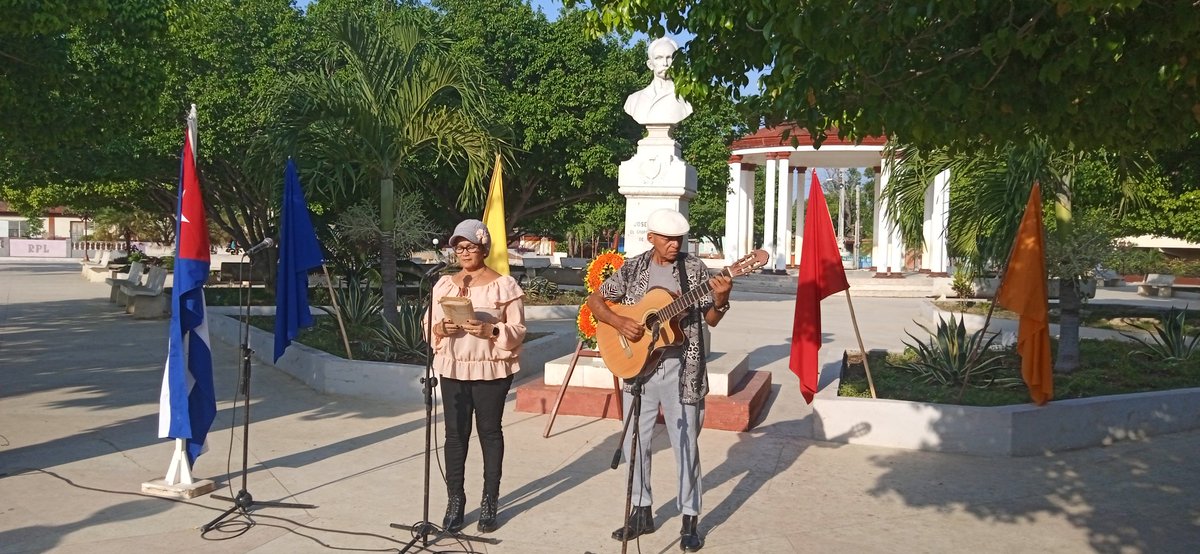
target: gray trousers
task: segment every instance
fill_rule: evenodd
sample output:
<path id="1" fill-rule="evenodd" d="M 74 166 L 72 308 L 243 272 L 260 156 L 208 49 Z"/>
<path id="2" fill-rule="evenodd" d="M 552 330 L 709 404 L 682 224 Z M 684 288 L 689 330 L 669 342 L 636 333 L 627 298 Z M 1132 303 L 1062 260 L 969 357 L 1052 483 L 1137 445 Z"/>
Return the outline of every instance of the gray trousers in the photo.
<path id="1" fill-rule="evenodd" d="M 643 388 L 642 402 L 638 424 L 640 443 L 636 451 L 632 501 L 633 506 L 651 506 L 653 502 L 650 480 L 651 468 L 650 444 L 660 406 L 663 413 L 667 432 L 674 455 L 678 485 L 677 506 L 683 515 L 700 515 L 702 491 L 698 439 L 704 416 L 704 400 L 695 405 L 681 404 L 679 392 L 680 362 L 676 359 L 664 362 L 647 381 Z M 623 450 L 627 463 L 632 447 L 633 429 L 632 425 L 623 440 Z M 623 394 L 626 419 L 632 416 L 632 395 L 627 392 Z"/>

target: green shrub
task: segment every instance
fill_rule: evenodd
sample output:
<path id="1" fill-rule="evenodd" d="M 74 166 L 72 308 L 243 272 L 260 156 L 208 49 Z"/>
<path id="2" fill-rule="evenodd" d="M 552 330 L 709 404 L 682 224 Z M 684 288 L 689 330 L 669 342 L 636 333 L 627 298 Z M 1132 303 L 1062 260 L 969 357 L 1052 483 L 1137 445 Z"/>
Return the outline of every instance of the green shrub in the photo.
<path id="1" fill-rule="evenodd" d="M 534 277 L 523 284 L 523 288 L 527 298 L 534 301 L 550 301 L 557 297 L 559 293 L 559 289 L 556 283 L 544 277 Z"/>
<path id="2" fill-rule="evenodd" d="M 975 296 L 975 291 L 973 285 L 973 277 L 970 272 L 960 266 L 955 269 L 951 284 L 951 287 L 958 298 L 971 298 Z"/>
<path id="3" fill-rule="evenodd" d="M 1102 265 L 1113 270 L 1122 275 L 1144 275 L 1150 273 L 1167 273 L 1169 268 L 1168 262 L 1160 251 L 1142 248 L 1136 248 L 1127 243 L 1120 243 L 1114 251 L 1103 260 Z"/>
<path id="4" fill-rule="evenodd" d="M 345 325 L 353 329 L 375 325 L 380 318 L 382 298 L 380 294 L 366 287 L 352 284 L 343 288 L 335 289 L 337 308 Z M 325 306 L 319 306 L 320 309 L 331 315 L 337 315 L 333 307 Z"/>
<path id="5" fill-rule="evenodd" d="M 1141 325 L 1137 326 L 1150 333 L 1150 340 L 1145 339 L 1139 336 L 1123 333 L 1122 335 L 1141 344 L 1144 348 L 1133 353 L 1157 361 L 1167 362 L 1188 360 L 1197 351 L 1197 347 L 1200 342 L 1200 334 L 1189 337 L 1186 333 L 1186 310 L 1180 310 L 1173 307 L 1151 328 Z"/>
<path id="6" fill-rule="evenodd" d="M 427 359 L 427 350 L 422 321 L 425 311 L 425 305 L 419 301 L 400 301 L 397 306 L 398 312 L 397 325 L 393 325 L 384 319 L 382 328 L 374 330 L 377 341 L 372 347 L 376 358 L 394 362 L 406 362 L 425 363 Z"/>
<path id="7" fill-rule="evenodd" d="M 948 323 L 941 315 L 935 332 L 923 325 L 917 324 L 930 335 L 928 342 L 924 342 L 910 333 L 906 332 L 915 342 L 905 344 L 914 355 L 913 359 L 890 365 L 896 368 L 905 370 L 914 374 L 914 380 L 925 383 L 937 383 L 947 386 L 959 386 L 966 385 L 986 387 L 996 379 L 996 373 L 1004 367 L 1002 358 L 990 351 L 999 334 L 994 334 L 985 339 L 983 329 L 968 335 L 963 319 L 951 315 Z M 978 355 L 971 357 L 978 346 Z"/>

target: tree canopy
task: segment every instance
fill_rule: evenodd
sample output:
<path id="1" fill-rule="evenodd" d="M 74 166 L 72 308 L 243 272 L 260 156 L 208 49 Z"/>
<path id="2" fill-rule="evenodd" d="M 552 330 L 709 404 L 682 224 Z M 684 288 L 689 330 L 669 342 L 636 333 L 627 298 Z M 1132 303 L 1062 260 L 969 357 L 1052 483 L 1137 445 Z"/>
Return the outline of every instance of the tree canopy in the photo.
<path id="1" fill-rule="evenodd" d="M 1200 127 L 1200 12 L 1191 2 L 1071 0 L 1053 2 L 929 1 L 857 2 L 829 0 L 783 3 L 767 0 L 593 0 L 589 23 L 595 32 L 626 30 L 696 34 L 677 61 L 676 80 L 683 95 L 697 99 L 714 87 L 736 98 L 749 83 L 748 73 L 760 71 L 757 95 L 743 98 L 746 114 L 769 124 L 794 120 L 818 137 L 833 127 L 846 138 L 888 135 L 915 147 L 967 147 L 980 139 L 999 144 L 1031 133 L 1048 138 L 1052 145 L 1087 149 L 1103 147 L 1118 151 L 1180 148 Z"/>

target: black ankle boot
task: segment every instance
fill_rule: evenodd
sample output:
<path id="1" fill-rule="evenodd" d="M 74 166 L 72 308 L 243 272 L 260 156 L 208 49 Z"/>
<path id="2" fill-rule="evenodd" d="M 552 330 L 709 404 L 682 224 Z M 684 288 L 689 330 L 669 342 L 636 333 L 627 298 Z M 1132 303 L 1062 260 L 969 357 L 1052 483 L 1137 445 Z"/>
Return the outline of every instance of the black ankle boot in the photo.
<path id="1" fill-rule="evenodd" d="M 612 533 L 612 537 L 616 540 L 621 541 L 625 541 L 632 540 L 642 535 L 653 533 L 655 529 L 653 519 L 652 508 L 649 506 L 635 506 L 629 515 L 626 524 Z"/>
<path id="2" fill-rule="evenodd" d="M 448 503 L 442 526 L 445 531 L 449 533 L 455 533 L 462 529 L 464 521 L 465 501 L 465 493 L 449 493 Z"/>
<path id="3" fill-rule="evenodd" d="M 477 526 L 478 533 L 489 533 L 493 531 L 497 528 L 497 515 L 498 509 L 496 497 L 489 494 L 484 494 L 481 504 L 479 520 Z"/>
<path id="4" fill-rule="evenodd" d="M 698 516 L 692 515 L 684 515 L 683 520 L 680 543 L 681 549 L 687 552 L 695 552 L 701 549 L 704 543 L 703 539 L 699 534 L 697 528 Z"/>

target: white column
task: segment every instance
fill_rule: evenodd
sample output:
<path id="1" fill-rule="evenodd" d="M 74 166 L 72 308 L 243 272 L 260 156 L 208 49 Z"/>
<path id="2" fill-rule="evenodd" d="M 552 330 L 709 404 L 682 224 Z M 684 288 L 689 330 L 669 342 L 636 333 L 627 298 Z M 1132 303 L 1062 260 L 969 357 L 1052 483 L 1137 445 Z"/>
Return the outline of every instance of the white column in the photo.
<path id="1" fill-rule="evenodd" d="M 924 192 L 923 199 L 922 237 L 924 244 L 920 257 L 920 263 L 919 267 L 922 272 L 928 273 L 932 271 L 931 266 L 931 249 L 937 233 L 935 229 L 934 220 L 935 203 L 934 196 L 935 181 L 929 183 Z"/>
<path id="2" fill-rule="evenodd" d="M 793 235 L 794 239 L 793 246 L 794 258 L 797 264 L 802 263 L 801 258 L 806 211 L 807 192 L 810 180 L 806 179 L 807 167 L 799 167 L 795 175 L 796 186 L 794 190 L 796 191 L 795 198 L 794 230 Z"/>
<path id="3" fill-rule="evenodd" d="M 886 226 L 887 230 L 888 260 L 891 272 L 901 272 L 904 268 L 905 245 L 904 245 L 897 226 L 889 222 Z M 881 190 L 886 190 L 889 185 L 890 177 L 893 168 L 894 160 L 888 160 L 883 166 L 880 175 L 880 184 Z"/>
<path id="4" fill-rule="evenodd" d="M 875 267 L 877 272 L 886 272 L 888 262 L 887 258 L 889 250 L 887 246 L 887 237 L 885 226 L 886 220 L 885 213 L 886 203 L 882 194 L 882 165 L 874 168 L 874 177 L 873 188 L 874 200 L 872 242 L 872 258 L 871 265 Z"/>
<path id="5" fill-rule="evenodd" d="M 768 155 L 766 166 L 764 218 L 764 235 L 762 243 L 763 247 L 773 258 L 769 263 L 770 268 L 774 267 L 774 258 L 777 254 L 775 246 L 776 242 L 775 222 L 777 178 L 776 174 L 777 162 Z"/>
<path id="6" fill-rule="evenodd" d="M 933 246 L 929 253 L 931 272 L 935 274 L 946 274 L 949 268 L 947 243 L 948 231 L 949 196 L 950 170 L 947 169 L 937 175 L 934 180 L 932 199 L 933 199 L 932 224 L 934 235 L 928 245 Z"/>
<path id="7" fill-rule="evenodd" d="M 741 240 L 740 232 L 743 227 L 741 222 L 742 214 L 739 209 L 743 188 L 740 181 L 742 177 L 741 156 L 735 156 L 730 158 L 729 167 L 730 177 L 727 185 L 725 223 L 725 229 L 722 247 L 724 259 L 727 265 L 738 259 L 744 254 L 739 251 Z"/>
<path id="8" fill-rule="evenodd" d="M 791 214 L 792 204 L 790 163 L 788 157 L 781 157 L 778 161 L 778 168 L 777 172 L 778 182 L 776 248 L 777 253 L 774 267 L 778 271 L 785 271 L 790 260 L 791 230 L 792 219 Z"/>
<path id="9" fill-rule="evenodd" d="M 739 197 L 739 205 L 738 209 L 741 216 L 741 242 L 739 247 L 742 257 L 754 250 L 754 230 L 755 208 L 754 204 L 756 187 L 756 166 L 749 164 L 742 164 L 742 193 Z"/>

